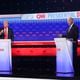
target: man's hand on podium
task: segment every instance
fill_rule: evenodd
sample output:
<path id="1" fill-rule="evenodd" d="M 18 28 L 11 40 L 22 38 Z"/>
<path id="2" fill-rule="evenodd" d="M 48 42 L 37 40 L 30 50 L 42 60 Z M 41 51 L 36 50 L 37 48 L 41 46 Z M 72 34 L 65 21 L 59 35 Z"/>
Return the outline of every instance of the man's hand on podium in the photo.
<path id="1" fill-rule="evenodd" d="M 58 34 L 59 37 L 62 37 L 62 34 Z"/>
<path id="2" fill-rule="evenodd" d="M 0 33 L 0 35 L 5 31 L 1 30 Z"/>
<path id="3" fill-rule="evenodd" d="M 57 31 L 56 33 L 57 37 L 62 37 L 62 34 L 61 33 Z"/>

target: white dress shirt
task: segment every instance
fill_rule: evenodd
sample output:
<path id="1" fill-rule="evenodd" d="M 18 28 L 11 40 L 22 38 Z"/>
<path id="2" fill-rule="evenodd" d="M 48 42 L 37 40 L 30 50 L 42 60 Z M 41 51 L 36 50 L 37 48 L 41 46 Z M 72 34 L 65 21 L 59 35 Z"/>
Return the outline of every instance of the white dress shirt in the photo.
<path id="1" fill-rule="evenodd" d="M 8 35 L 8 28 L 4 28 L 4 33 L 5 31 Z"/>
<path id="2" fill-rule="evenodd" d="M 68 30 L 68 33 L 70 31 L 74 23 L 72 23 Z"/>

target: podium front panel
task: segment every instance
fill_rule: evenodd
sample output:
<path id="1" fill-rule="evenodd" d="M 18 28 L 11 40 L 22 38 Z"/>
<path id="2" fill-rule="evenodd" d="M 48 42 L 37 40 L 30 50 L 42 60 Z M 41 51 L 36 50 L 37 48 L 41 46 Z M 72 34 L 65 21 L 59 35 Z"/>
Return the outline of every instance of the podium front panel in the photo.
<path id="1" fill-rule="evenodd" d="M 55 39 L 56 45 L 56 53 L 57 51 L 56 56 L 56 72 L 60 74 L 59 75 L 61 74 L 62 76 L 62 74 L 66 76 L 67 73 L 69 77 L 69 73 L 70 74 L 74 72 L 73 65 L 73 61 L 72 57 L 73 59 L 72 54 L 73 56 L 72 52 L 73 54 L 72 49 L 73 51 L 72 46 L 73 46 L 71 41 L 70 41 L 65 38 L 57 38 Z"/>
<path id="2" fill-rule="evenodd" d="M 4 39 L 0 39 L 0 74 L 5 74 L 9 73 L 7 74 L 11 73 L 12 69 L 11 55 L 11 40 L 7 39 L 3 40 Z"/>

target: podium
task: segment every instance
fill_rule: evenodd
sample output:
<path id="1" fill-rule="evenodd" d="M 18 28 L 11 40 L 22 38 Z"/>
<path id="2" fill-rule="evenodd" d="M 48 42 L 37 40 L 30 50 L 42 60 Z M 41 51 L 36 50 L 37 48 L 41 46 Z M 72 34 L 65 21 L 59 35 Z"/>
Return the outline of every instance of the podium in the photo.
<path id="1" fill-rule="evenodd" d="M 55 39 L 56 49 L 56 54 L 57 52 L 56 57 L 56 76 L 69 77 L 73 77 L 74 76 L 73 72 L 74 74 L 73 61 L 73 45 L 71 41 L 65 38 L 55 38 L 54 41 Z"/>
<path id="2" fill-rule="evenodd" d="M 11 53 L 11 40 L 9 39 L 0 39 L 0 74 L 11 74 L 12 72 L 12 66 Z"/>

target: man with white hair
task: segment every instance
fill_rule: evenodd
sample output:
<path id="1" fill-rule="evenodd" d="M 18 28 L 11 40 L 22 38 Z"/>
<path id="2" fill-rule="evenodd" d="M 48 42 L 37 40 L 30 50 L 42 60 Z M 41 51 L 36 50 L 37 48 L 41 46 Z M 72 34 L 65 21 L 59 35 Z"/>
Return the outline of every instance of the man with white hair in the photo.
<path id="1" fill-rule="evenodd" d="M 78 72 L 77 70 L 78 66 L 77 61 L 77 47 L 78 43 L 79 31 L 78 27 L 74 24 L 74 21 L 72 17 L 68 17 L 67 20 L 69 27 L 66 33 L 66 35 L 61 35 L 59 36 L 65 37 L 73 42 L 73 63 L 75 74 L 76 76 Z"/>

